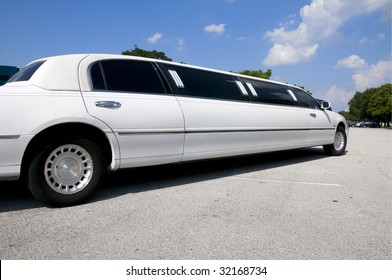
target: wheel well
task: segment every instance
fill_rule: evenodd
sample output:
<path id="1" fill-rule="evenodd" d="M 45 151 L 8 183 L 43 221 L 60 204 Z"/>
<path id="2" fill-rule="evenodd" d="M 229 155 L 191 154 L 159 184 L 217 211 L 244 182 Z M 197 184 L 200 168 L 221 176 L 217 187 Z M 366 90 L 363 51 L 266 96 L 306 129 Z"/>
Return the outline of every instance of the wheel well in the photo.
<path id="1" fill-rule="evenodd" d="M 346 129 L 346 127 L 344 123 L 340 122 L 337 127 L 337 128 L 342 127 L 344 129 Z"/>
<path id="2" fill-rule="evenodd" d="M 96 143 L 100 148 L 103 153 L 105 161 L 105 165 L 109 165 L 112 160 L 112 156 L 111 147 L 109 141 L 104 132 L 97 128 L 93 126 L 85 124 L 79 123 L 68 123 L 64 124 L 59 124 L 48 128 L 42 131 L 36 135 L 30 142 L 27 147 L 23 157 L 22 163 L 22 167 L 21 171 L 23 177 L 26 173 L 29 165 L 36 155 L 49 144 L 55 142 L 59 141 L 63 139 L 71 138 L 88 139 Z"/>

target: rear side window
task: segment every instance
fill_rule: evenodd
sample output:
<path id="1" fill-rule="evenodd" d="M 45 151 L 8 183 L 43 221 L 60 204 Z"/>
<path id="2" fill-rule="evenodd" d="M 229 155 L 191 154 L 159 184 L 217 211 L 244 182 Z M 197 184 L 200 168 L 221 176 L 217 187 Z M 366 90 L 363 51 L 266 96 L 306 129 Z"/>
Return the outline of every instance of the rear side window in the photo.
<path id="1" fill-rule="evenodd" d="M 253 100 L 257 102 L 273 104 L 290 105 L 297 106 L 297 101 L 293 97 L 288 90 L 288 88 L 282 85 L 274 84 L 261 81 L 251 80 L 244 79 L 244 80 L 252 95 Z"/>
<path id="2" fill-rule="evenodd" d="M 319 103 L 312 97 L 307 93 L 304 91 L 294 88 L 291 90 L 294 92 L 298 99 L 299 100 L 300 106 L 310 108 L 315 108 L 315 109 L 319 108 Z"/>
<path id="3" fill-rule="evenodd" d="M 41 62 L 36 62 L 29 65 L 22 69 L 9 79 L 7 83 L 23 81 L 28 81 L 33 75 L 37 70 L 45 61 L 39 61 Z"/>
<path id="4" fill-rule="evenodd" d="M 103 90 L 145 93 L 165 93 L 165 90 L 157 71 L 152 63 L 144 61 L 122 60 L 105 60 L 96 63 L 91 67 L 90 72 L 93 88 L 96 90 Z"/>
<path id="5" fill-rule="evenodd" d="M 168 76 L 172 78 L 174 84 L 178 94 L 187 96 L 207 98 L 228 100 L 249 101 L 247 94 L 242 93 L 236 81 L 235 77 L 232 76 L 205 70 L 196 69 L 174 65 L 169 65 L 163 64 L 162 66 L 166 69 Z"/>

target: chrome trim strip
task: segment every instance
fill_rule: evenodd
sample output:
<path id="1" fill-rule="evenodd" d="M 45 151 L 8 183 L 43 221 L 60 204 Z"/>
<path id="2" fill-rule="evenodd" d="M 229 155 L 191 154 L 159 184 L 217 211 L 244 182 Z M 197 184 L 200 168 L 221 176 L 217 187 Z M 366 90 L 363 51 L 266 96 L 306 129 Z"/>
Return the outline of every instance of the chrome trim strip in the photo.
<path id="1" fill-rule="evenodd" d="M 246 83 L 251 92 L 254 97 L 258 98 L 258 95 L 256 91 L 251 83 Z"/>
<path id="2" fill-rule="evenodd" d="M 307 131 L 328 130 L 336 130 L 333 128 L 283 128 L 285 129 L 277 128 L 268 128 L 264 129 L 254 128 L 247 128 L 245 129 L 232 129 L 212 130 L 187 130 L 185 134 L 203 133 L 231 133 L 252 132 L 274 132 L 293 131 Z"/>
<path id="3" fill-rule="evenodd" d="M 296 97 L 292 91 L 293 90 L 289 89 L 287 91 L 291 96 L 294 100 L 295 101 L 297 102 L 298 101 Z"/>
<path id="4" fill-rule="evenodd" d="M 178 74 L 175 70 L 168 70 L 175 82 L 178 88 L 185 88 L 185 87 L 181 79 Z"/>
<path id="5" fill-rule="evenodd" d="M 119 135 L 127 135 L 136 134 L 140 135 L 149 134 L 183 134 L 185 133 L 183 128 L 169 128 L 167 129 L 119 129 L 115 130 L 115 134 L 116 133 Z"/>
<path id="6" fill-rule="evenodd" d="M 248 92 L 246 90 L 244 86 L 240 81 L 236 81 L 237 86 L 238 86 L 241 91 L 243 95 L 248 96 Z"/>
<path id="7" fill-rule="evenodd" d="M 336 129 L 332 127 L 330 128 L 282 128 L 255 128 L 233 129 L 207 130 L 205 129 L 188 129 L 185 131 L 174 130 L 150 131 L 125 131 L 117 132 L 119 136 L 140 135 L 154 135 L 177 134 L 194 134 L 217 133 L 231 133 L 254 132 L 271 132 L 294 131 L 310 131 L 331 130 L 331 131 Z"/>
<path id="8" fill-rule="evenodd" d="M 20 135 L 0 135 L 0 140 L 7 140 L 18 139 L 22 136 Z"/>
<path id="9" fill-rule="evenodd" d="M 133 132 L 129 131 L 131 132 L 118 132 L 118 135 L 121 136 L 138 135 L 157 135 L 174 134 L 183 134 L 186 132 L 182 131 L 183 132 L 175 131 L 156 131 L 146 132 L 148 131 L 143 132 L 139 132 L 135 131 Z"/>

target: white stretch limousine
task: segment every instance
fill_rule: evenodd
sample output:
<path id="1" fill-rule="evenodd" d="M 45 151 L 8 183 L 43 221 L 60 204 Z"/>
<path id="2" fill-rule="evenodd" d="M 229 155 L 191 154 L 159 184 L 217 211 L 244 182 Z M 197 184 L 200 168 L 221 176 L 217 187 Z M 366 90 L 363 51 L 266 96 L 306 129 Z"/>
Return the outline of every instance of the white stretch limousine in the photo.
<path id="1" fill-rule="evenodd" d="M 99 184 L 106 170 L 171 163 L 317 146 L 323 146 L 326 154 L 339 156 L 345 153 L 348 128 L 344 117 L 328 110 L 329 102 L 318 102 L 298 87 L 242 75 L 165 61 L 118 55 L 83 54 L 51 57 L 33 61 L 9 80 L 7 84 L 0 87 L 0 179 L 7 180 L 25 178 L 32 193 L 37 198 L 51 205 L 70 205 L 83 201 Z"/>

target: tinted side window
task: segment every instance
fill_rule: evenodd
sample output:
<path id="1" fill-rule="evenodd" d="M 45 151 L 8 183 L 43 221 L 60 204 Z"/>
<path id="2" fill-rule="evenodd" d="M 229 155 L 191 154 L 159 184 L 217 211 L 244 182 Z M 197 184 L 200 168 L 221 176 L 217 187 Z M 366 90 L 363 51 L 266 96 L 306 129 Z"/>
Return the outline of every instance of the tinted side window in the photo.
<path id="1" fill-rule="evenodd" d="M 304 91 L 294 88 L 292 88 L 292 90 L 299 100 L 300 106 L 310 108 L 319 108 L 319 103 L 312 97 L 307 93 Z"/>
<path id="2" fill-rule="evenodd" d="M 274 104 L 293 105 L 297 105 L 297 103 L 289 93 L 287 87 L 281 85 L 273 84 L 261 81 L 251 80 L 244 80 L 252 94 L 252 98 L 257 102 L 267 103 Z"/>
<path id="3" fill-rule="evenodd" d="M 105 60 L 95 64 L 91 68 L 90 73 L 94 89 L 103 90 L 134 92 L 151 93 L 166 93 L 157 72 L 152 63 L 144 61 L 122 60 Z"/>
<path id="4" fill-rule="evenodd" d="M 177 93 L 181 95 L 228 100 L 248 100 L 248 96 L 244 95 L 237 84 L 234 76 L 202 70 L 172 65 L 162 65 L 166 68 L 168 76 L 174 80 L 176 85 Z"/>
<path id="5" fill-rule="evenodd" d="M 93 86 L 93 89 L 100 90 L 105 90 L 106 88 L 106 87 L 102 73 L 101 65 L 100 63 L 96 63 L 91 67 L 90 74 Z"/>
<path id="6" fill-rule="evenodd" d="M 12 77 L 8 80 L 8 83 L 13 82 L 24 81 L 28 81 L 37 70 L 45 61 L 41 61 L 29 65 L 24 68 L 18 72 Z"/>

